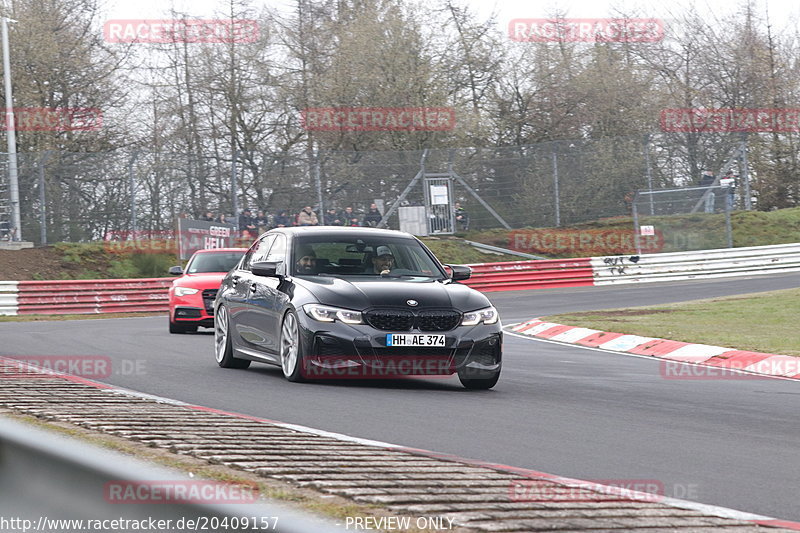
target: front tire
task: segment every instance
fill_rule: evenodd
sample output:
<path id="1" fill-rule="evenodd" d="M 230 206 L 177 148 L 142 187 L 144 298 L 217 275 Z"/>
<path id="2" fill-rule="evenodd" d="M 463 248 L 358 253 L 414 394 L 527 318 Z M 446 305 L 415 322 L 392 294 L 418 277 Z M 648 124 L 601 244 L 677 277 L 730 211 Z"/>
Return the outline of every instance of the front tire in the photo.
<path id="1" fill-rule="evenodd" d="M 220 305 L 215 315 L 214 327 L 215 333 L 215 357 L 219 366 L 223 368 L 247 369 L 250 365 L 251 361 L 234 357 L 230 329 L 230 323 L 227 310 L 223 305 Z"/>
<path id="2" fill-rule="evenodd" d="M 281 365 L 283 373 L 286 379 L 291 382 L 300 382 L 304 381 L 303 373 L 304 355 L 303 353 L 298 321 L 296 314 L 291 310 L 286 313 L 281 327 L 280 348 Z"/>

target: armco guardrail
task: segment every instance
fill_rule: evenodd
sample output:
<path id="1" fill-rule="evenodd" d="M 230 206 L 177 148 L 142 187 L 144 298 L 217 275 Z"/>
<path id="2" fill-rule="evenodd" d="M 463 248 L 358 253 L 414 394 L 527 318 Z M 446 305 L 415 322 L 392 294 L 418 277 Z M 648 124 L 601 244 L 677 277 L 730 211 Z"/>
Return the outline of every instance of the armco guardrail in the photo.
<path id="1" fill-rule="evenodd" d="M 543 288 L 589 286 L 593 284 L 593 272 L 590 258 L 542 260 L 476 264 L 467 265 L 473 269 L 473 274 L 466 284 L 483 292 Z"/>
<path id="2" fill-rule="evenodd" d="M 591 262 L 594 273 L 594 285 L 601 285 L 644 282 L 673 281 L 781 273 L 800 272 L 800 243 L 779 245 L 657 254 L 601 257 L 592 258 Z"/>
<path id="3" fill-rule="evenodd" d="M 80 314 L 151 311 L 160 312 L 168 310 L 168 290 L 173 278 L 146 278 L 140 279 L 86 280 L 0 282 L 0 314 L 12 315 L 19 314 Z"/>
<path id="4" fill-rule="evenodd" d="M 288 533 L 316 533 L 344 531 L 328 521 L 258 500 L 258 491 L 250 493 L 254 498 L 246 503 L 229 503 L 219 496 L 219 482 L 191 479 L 183 473 L 150 465 L 126 456 L 0 417 L 0 520 L 0 528 L 4 531 L 188 531 L 197 529 L 215 531 L 269 531 Z M 180 487 L 191 488 L 186 499 L 178 498 Z M 119 498 L 114 497 L 116 487 L 126 487 L 117 491 Z M 231 484 L 230 494 L 234 495 L 235 486 Z"/>
<path id="5" fill-rule="evenodd" d="M 617 256 L 472 264 L 473 274 L 466 284 L 483 292 L 665 281 L 670 281 L 778 273 L 800 272 L 800 243 L 780 245 L 658 254 Z M 0 315 L 33 314 L 76 314 L 143 311 L 164 312 L 168 310 L 167 290 L 174 278 L 149 278 L 143 279 L 49 281 L 0 281 Z"/>

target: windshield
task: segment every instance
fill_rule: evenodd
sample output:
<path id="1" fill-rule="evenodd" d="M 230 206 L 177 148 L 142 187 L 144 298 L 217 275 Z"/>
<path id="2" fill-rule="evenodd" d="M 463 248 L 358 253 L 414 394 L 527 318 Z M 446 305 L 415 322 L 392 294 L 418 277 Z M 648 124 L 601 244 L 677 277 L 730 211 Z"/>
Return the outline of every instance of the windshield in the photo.
<path id="1" fill-rule="evenodd" d="M 195 254 L 187 266 L 186 273 L 190 274 L 203 273 L 216 273 L 220 272 L 225 273 L 229 272 L 239 261 L 245 252 L 243 251 L 231 251 L 227 252 L 205 253 Z"/>
<path id="2" fill-rule="evenodd" d="M 293 271 L 294 275 L 349 276 L 392 277 L 436 279 L 446 279 L 445 274 L 417 240 L 408 238 L 380 238 L 352 238 L 333 236 L 296 238 L 294 242 L 293 255 L 294 260 Z"/>

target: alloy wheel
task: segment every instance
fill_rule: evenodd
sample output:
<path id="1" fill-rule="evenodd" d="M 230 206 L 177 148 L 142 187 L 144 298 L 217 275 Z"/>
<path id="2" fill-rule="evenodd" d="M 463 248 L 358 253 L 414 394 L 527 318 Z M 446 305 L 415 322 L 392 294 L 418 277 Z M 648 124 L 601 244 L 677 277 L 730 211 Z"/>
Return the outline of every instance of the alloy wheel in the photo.
<path id="1" fill-rule="evenodd" d="M 215 317 L 215 352 L 216 360 L 219 364 L 224 358 L 227 345 L 228 331 L 228 322 L 227 311 L 224 306 L 220 306 Z"/>
<path id="2" fill-rule="evenodd" d="M 288 377 L 294 374 L 298 359 L 298 354 L 299 334 L 297 320 L 293 312 L 289 312 L 286 316 L 282 327 L 281 342 L 281 363 L 284 375 Z"/>

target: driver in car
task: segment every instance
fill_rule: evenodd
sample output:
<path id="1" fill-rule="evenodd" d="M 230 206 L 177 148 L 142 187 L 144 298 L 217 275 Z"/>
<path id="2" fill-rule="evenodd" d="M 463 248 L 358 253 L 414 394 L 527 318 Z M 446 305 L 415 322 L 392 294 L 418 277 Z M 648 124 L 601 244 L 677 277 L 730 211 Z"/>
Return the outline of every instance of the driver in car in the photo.
<path id="1" fill-rule="evenodd" d="M 295 264 L 297 274 L 304 275 L 312 275 L 316 274 L 316 253 L 309 247 L 303 247 L 297 250 L 297 254 L 298 258 Z"/>
<path id="2" fill-rule="evenodd" d="M 388 275 L 393 267 L 395 259 L 392 252 L 388 246 L 378 246 L 375 255 L 372 259 L 374 274 Z"/>

